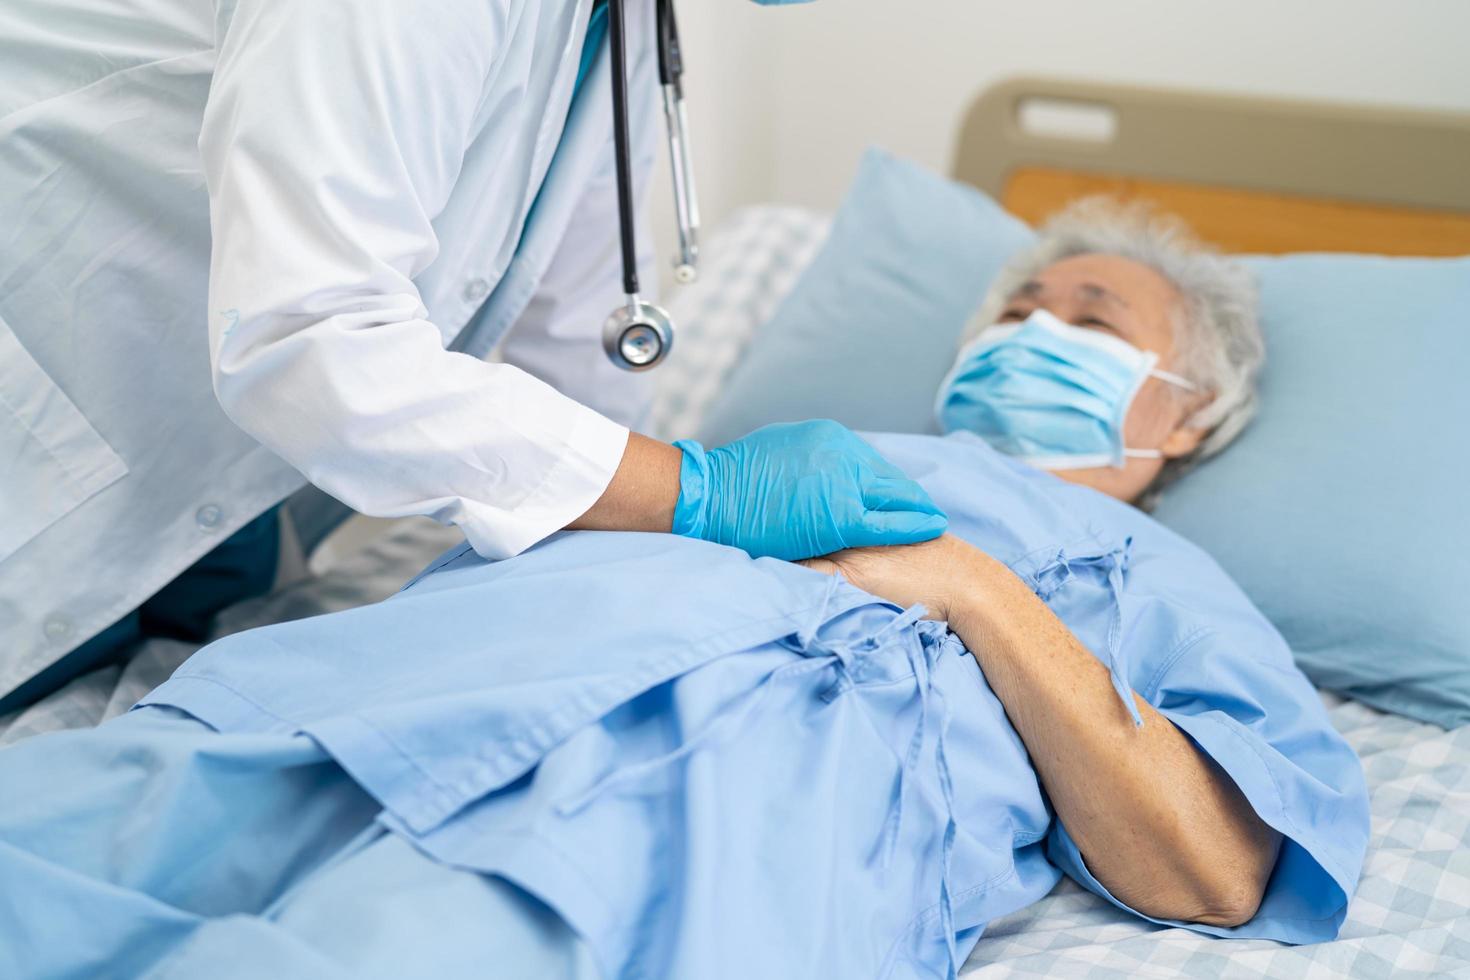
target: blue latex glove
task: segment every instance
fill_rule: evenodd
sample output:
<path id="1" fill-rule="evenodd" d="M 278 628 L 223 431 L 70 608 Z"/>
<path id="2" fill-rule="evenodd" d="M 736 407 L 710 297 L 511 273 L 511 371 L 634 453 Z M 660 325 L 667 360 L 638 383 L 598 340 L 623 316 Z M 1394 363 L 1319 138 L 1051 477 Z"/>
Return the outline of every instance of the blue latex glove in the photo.
<path id="1" fill-rule="evenodd" d="M 845 427 L 831 420 L 768 425 L 726 446 L 707 451 L 697 442 L 683 440 L 675 443 L 683 452 L 680 492 L 673 518 L 673 532 L 738 547 L 756 557 L 769 556 L 790 560 L 809 558 L 853 547 L 915 543 L 939 536 L 947 527 L 947 519 L 922 488 Z"/>

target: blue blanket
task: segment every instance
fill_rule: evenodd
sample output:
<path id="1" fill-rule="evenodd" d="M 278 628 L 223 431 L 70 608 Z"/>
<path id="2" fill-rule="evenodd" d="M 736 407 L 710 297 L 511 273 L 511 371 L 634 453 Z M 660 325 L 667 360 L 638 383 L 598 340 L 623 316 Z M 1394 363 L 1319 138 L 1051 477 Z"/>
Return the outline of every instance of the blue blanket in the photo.
<path id="1" fill-rule="evenodd" d="M 489 564 L 464 548 L 444 556 L 392 601 L 238 635 L 205 648 L 143 703 L 180 709 L 221 732 L 312 738 L 382 807 L 378 822 L 442 863 L 507 877 L 555 909 L 590 945 L 606 977 L 949 976 L 990 920 L 1043 896 L 1064 872 L 1106 896 L 1048 806 L 1021 743 L 973 659 L 944 627 L 807 569 L 675 536 L 585 532 L 558 535 L 515 559 Z M 1286 837 L 1264 904 L 1246 926 L 1199 931 L 1310 943 L 1334 937 L 1361 866 L 1369 822 L 1361 770 L 1279 637 L 1207 556 L 1128 506 L 1004 459 L 973 438 L 870 436 L 878 449 L 922 483 L 950 516 L 952 530 L 1010 566 L 1116 674 L 1183 730 L 1235 780 L 1262 818 Z"/>

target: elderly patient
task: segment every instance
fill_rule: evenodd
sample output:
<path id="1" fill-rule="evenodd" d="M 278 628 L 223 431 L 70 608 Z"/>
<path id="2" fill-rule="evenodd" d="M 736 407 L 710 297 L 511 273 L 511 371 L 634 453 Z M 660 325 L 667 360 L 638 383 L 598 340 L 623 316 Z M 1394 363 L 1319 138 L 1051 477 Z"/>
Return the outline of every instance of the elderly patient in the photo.
<path id="1" fill-rule="evenodd" d="M 844 552 L 798 566 L 672 535 L 569 531 L 502 563 L 453 550 L 387 603 L 235 635 L 202 650 L 130 714 L 91 731 L 41 736 L 0 753 L 0 976 L 952 977 L 989 921 L 1041 898 L 1064 874 L 1139 917 L 1218 935 L 1312 942 L 1335 937 L 1363 861 L 1368 816 L 1361 770 L 1278 636 L 1210 559 L 1136 508 L 1199 459 L 1223 449 L 1248 421 L 1262 349 L 1248 279 L 1161 217 L 1090 201 L 1059 215 L 998 279 L 935 402 L 944 436 L 867 436 L 948 512 L 952 534 L 922 545 Z"/>

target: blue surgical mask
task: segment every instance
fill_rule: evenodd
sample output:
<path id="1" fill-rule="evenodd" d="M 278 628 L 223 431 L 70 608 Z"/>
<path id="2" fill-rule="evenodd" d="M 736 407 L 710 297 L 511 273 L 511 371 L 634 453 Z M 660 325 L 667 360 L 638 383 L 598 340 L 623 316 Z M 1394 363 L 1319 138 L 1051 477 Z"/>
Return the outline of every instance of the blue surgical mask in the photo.
<path id="1" fill-rule="evenodd" d="M 939 389 L 935 412 L 943 431 L 967 430 L 980 436 L 996 449 L 1040 468 L 1054 470 L 1123 465 L 1128 457 L 1159 458 L 1160 450 L 1124 447 L 1123 425 L 1137 392 L 1150 375 L 1187 390 L 1198 390 L 1187 379 L 1156 369 L 1157 354 L 1139 349 L 1116 336 L 1067 324 L 1045 310 L 1036 310 L 1023 323 L 993 325 L 964 347 Z"/>

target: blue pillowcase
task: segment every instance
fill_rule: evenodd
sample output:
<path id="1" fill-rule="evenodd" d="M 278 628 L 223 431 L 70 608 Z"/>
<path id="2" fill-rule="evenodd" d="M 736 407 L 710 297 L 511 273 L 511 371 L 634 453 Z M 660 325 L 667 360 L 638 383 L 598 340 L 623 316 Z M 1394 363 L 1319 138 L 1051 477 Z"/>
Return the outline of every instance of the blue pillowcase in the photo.
<path id="1" fill-rule="evenodd" d="M 911 163 L 874 149 L 864 157 L 855 184 L 835 218 L 829 238 L 770 321 L 760 327 L 706 417 L 698 435 L 704 443 L 717 446 L 766 423 L 828 417 L 854 428 L 909 432 L 933 432 L 933 392 L 952 363 L 960 335 L 992 279 L 1009 256 L 1034 238 L 1029 228 L 979 191 L 951 182 Z"/>
<path id="2" fill-rule="evenodd" d="M 1259 280 L 1268 352 L 1258 419 L 1230 448 L 1166 491 L 1154 516 L 1208 549 L 1285 635 L 1301 667 L 1318 684 L 1378 707 L 1450 727 L 1470 722 L 1470 259 L 1410 259 L 1352 255 L 1298 255 L 1249 261 Z"/>
<path id="3" fill-rule="evenodd" d="M 1395 259 L 1350 255 L 1301 255 L 1248 260 L 1259 279 L 1269 354 L 1259 417 L 1235 445 L 1167 491 L 1155 516 L 1208 549 L 1282 631 L 1313 681 L 1382 708 L 1450 727 L 1470 721 L 1470 357 L 1470 260 Z M 821 251 L 771 321 L 762 326 L 706 418 L 700 437 L 714 445 L 772 421 L 829 416 L 861 430 L 931 432 L 934 390 L 952 362 L 963 327 L 1006 258 L 1034 239 L 1030 230 L 980 192 L 878 151 L 870 151 Z"/>

